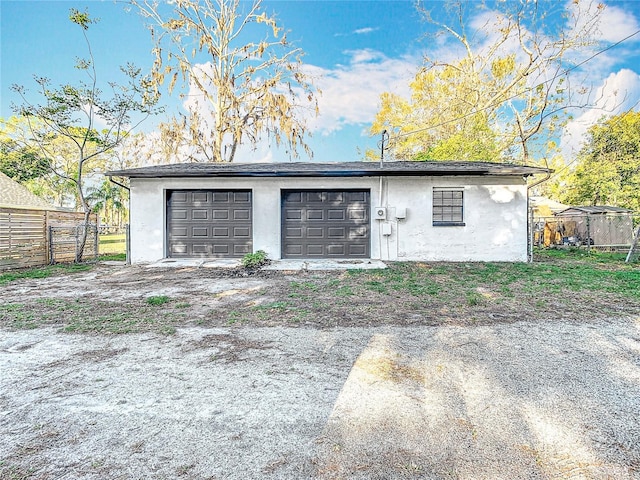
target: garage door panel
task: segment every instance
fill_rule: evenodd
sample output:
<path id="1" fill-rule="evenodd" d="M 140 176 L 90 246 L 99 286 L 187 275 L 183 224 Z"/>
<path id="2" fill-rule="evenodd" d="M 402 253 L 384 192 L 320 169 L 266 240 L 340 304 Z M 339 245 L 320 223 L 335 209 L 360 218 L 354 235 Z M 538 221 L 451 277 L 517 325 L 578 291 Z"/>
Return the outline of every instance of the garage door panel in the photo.
<path id="1" fill-rule="evenodd" d="M 307 238 L 324 238 L 324 228 L 322 227 L 310 227 L 306 229 L 306 234 Z"/>
<path id="2" fill-rule="evenodd" d="M 251 191 L 194 190 L 196 191 L 167 191 L 167 233 L 168 255 L 174 257 L 240 257 L 252 251 L 252 236 Z"/>
<path id="3" fill-rule="evenodd" d="M 247 245 L 240 245 L 236 244 L 232 247 L 234 248 L 233 254 L 237 257 L 241 257 L 247 254 L 252 252 L 252 248 Z"/>
<path id="4" fill-rule="evenodd" d="M 286 199 L 287 204 L 292 205 L 298 204 L 302 204 L 302 192 L 288 192 L 284 194 Z"/>
<path id="5" fill-rule="evenodd" d="M 184 238 L 188 237 L 188 226 L 184 225 L 186 226 L 176 226 L 172 228 L 171 227 L 170 234 L 171 236 L 177 238 L 181 237 Z"/>
<path id="6" fill-rule="evenodd" d="M 229 253 L 229 245 L 227 244 L 213 244 L 212 246 L 212 250 L 214 254 L 221 255 L 228 255 Z"/>
<path id="7" fill-rule="evenodd" d="M 345 190 L 304 190 L 300 191 L 282 191 L 282 258 L 329 258 L 368 257 L 370 253 L 370 218 L 368 214 L 370 207 L 370 194 L 368 190 L 357 191 Z"/>
<path id="8" fill-rule="evenodd" d="M 305 192 L 304 196 L 302 197 L 306 196 L 307 203 L 323 203 L 325 200 L 324 192 Z"/>
<path id="9" fill-rule="evenodd" d="M 357 227 L 355 228 L 349 228 L 349 238 L 352 239 L 357 239 L 368 238 L 369 236 L 369 229 L 366 227 Z"/>
<path id="10" fill-rule="evenodd" d="M 206 227 L 192 227 L 191 232 L 191 236 L 195 238 L 196 237 L 208 237 L 209 235 L 209 229 Z"/>
<path id="11" fill-rule="evenodd" d="M 284 251 L 284 255 L 282 256 L 289 257 L 296 256 L 301 257 L 303 252 L 303 249 L 301 244 L 288 244 L 290 245 L 285 245 Z"/>
<path id="12" fill-rule="evenodd" d="M 193 192 L 192 195 L 192 204 L 194 205 L 201 206 L 201 205 L 209 203 L 209 194 L 206 192 Z"/>
<path id="13" fill-rule="evenodd" d="M 310 256 L 314 256 L 323 257 L 325 252 L 324 251 L 324 245 L 320 244 L 311 244 L 307 245 L 307 254 Z"/>
<path id="14" fill-rule="evenodd" d="M 187 252 L 187 245 L 182 243 L 173 243 L 171 246 L 171 253 L 174 254 L 179 255 L 188 253 Z"/>
<path id="15" fill-rule="evenodd" d="M 205 209 L 195 209 L 191 210 L 191 219 L 194 220 L 207 220 L 209 216 L 209 211 Z"/>
<path id="16" fill-rule="evenodd" d="M 208 244 L 192 244 L 192 247 L 191 252 L 195 255 L 205 255 L 209 253 L 209 251 Z"/>
<path id="17" fill-rule="evenodd" d="M 213 203 L 219 204 L 220 203 L 229 203 L 231 198 L 231 193 L 229 192 L 212 192 L 212 199 Z"/>
<path id="18" fill-rule="evenodd" d="M 341 221 L 345 219 L 345 210 L 343 209 L 331 209 L 327 211 L 327 219 L 330 220 L 336 220 Z"/>
<path id="19" fill-rule="evenodd" d="M 294 227 L 287 227 L 286 231 L 285 232 L 285 237 L 288 238 L 303 238 L 303 229 L 300 227 L 292 228 Z"/>
<path id="20" fill-rule="evenodd" d="M 327 199 L 330 203 L 334 203 L 341 204 L 345 201 L 345 192 L 342 192 L 330 191 L 328 192 L 327 193 Z"/>
<path id="21" fill-rule="evenodd" d="M 345 256 L 345 245 L 339 244 L 337 245 L 331 245 L 327 246 L 327 251 L 330 256 Z"/>
<path id="22" fill-rule="evenodd" d="M 216 238 L 229 238 L 229 228 L 227 227 L 213 227 L 212 230 L 212 236 Z"/>
<path id="23" fill-rule="evenodd" d="M 173 192 L 172 196 L 172 200 L 173 204 L 183 204 L 187 203 L 188 199 L 188 193 L 186 192 Z"/>
<path id="24" fill-rule="evenodd" d="M 223 210 L 216 209 L 212 210 L 212 218 L 215 220 L 225 220 L 229 219 L 230 215 L 229 214 L 229 210 Z"/>
<path id="25" fill-rule="evenodd" d="M 318 209 L 308 209 L 307 212 L 307 220 L 316 221 L 320 221 L 324 220 L 324 210 Z"/>
<path id="26" fill-rule="evenodd" d="M 302 210 L 296 209 L 291 209 L 287 210 L 284 218 L 287 220 L 301 220 L 302 218 Z"/>
<path id="27" fill-rule="evenodd" d="M 187 220 L 189 217 L 189 213 L 186 209 L 176 208 L 173 211 L 173 218 L 176 220 Z"/>
<path id="28" fill-rule="evenodd" d="M 251 202 L 251 196 L 250 192 L 234 192 L 233 196 L 234 202 L 236 205 L 242 203 L 247 203 L 247 204 Z"/>
<path id="29" fill-rule="evenodd" d="M 249 238 L 251 234 L 251 231 L 249 227 L 234 227 L 233 230 L 233 236 L 236 238 Z"/>
<path id="30" fill-rule="evenodd" d="M 358 202 L 369 203 L 369 192 L 367 191 L 354 191 L 350 192 L 347 192 L 346 198 L 347 197 L 346 201 L 349 203 Z"/>
<path id="31" fill-rule="evenodd" d="M 345 239 L 346 237 L 346 228 L 344 227 L 328 227 L 327 230 L 327 237 L 333 239 Z"/>
<path id="32" fill-rule="evenodd" d="M 251 215 L 251 214 L 250 210 L 246 209 L 237 209 L 233 211 L 233 216 L 234 220 L 249 220 Z"/>
<path id="33" fill-rule="evenodd" d="M 368 214 L 367 214 L 369 210 L 368 208 L 352 208 L 348 210 L 348 218 L 351 220 L 368 220 Z"/>

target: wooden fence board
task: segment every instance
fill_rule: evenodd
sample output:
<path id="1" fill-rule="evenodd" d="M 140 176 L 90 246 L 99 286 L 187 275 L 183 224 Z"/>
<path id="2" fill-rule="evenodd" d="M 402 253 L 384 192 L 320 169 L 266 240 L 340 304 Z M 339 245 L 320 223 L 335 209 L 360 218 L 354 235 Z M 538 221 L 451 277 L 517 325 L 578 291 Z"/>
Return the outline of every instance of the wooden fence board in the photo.
<path id="1" fill-rule="evenodd" d="M 58 226 L 73 227 L 84 222 L 84 214 L 76 212 L 64 212 L 0 207 L 0 270 L 48 265 L 50 257 L 48 232 L 49 226 Z M 57 261 L 73 261 L 75 257 L 75 239 L 70 236 L 71 247 L 65 240 L 64 245 L 56 245 L 53 252 Z M 86 255 L 93 255 L 94 245 L 92 236 L 87 242 L 85 250 Z M 90 219 L 92 223 L 98 222 L 96 215 L 92 215 Z"/>

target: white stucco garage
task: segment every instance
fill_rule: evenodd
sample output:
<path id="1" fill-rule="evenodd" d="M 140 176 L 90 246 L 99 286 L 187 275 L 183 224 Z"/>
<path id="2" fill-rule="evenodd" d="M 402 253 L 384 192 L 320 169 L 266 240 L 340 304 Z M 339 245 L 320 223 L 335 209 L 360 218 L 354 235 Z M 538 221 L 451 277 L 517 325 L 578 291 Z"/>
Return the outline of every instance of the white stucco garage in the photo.
<path id="1" fill-rule="evenodd" d="M 368 258 L 382 260 L 436 261 L 527 261 L 527 176 L 548 172 L 537 167 L 477 162 L 346 162 L 340 163 L 201 164 L 197 163 L 154 166 L 108 172 L 109 177 L 130 177 L 130 228 L 131 262 L 136 263 L 153 262 L 165 258 L 184 257 L 238 258 L 251 251 L 264 250 L 271 259 L 294 258 Z"/>

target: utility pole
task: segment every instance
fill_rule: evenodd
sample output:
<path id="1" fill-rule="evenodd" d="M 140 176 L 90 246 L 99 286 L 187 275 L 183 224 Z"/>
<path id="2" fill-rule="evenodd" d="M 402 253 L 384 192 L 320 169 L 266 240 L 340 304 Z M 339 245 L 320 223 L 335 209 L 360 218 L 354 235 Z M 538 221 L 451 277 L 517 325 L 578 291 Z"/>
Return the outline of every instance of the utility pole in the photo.
<path id="1" fill-rule="evenodd" d="M 389 139 L 389 135 L 386 129 L 382 131 L 381 137 L 381 141 L 379 142 L 380 150 L 380 168 L 382 168 L 384 160 L 384 151 L 386 147 L 386 143 L 387 143 Z"/>

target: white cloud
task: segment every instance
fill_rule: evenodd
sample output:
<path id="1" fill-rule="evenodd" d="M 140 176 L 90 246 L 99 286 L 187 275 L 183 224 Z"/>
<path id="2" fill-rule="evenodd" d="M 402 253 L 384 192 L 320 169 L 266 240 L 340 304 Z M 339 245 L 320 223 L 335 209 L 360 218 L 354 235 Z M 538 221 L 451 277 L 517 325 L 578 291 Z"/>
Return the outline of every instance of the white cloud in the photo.
<path id="1" fill-rule="evenodd" d="M 377 31 L 380 28 L 366 27 L 364 28 L 362 28 L 354 30 L 353 33 L 358 35 L 367 34 Z"/>
<path id="2" fill-rule="evenodd" d="M 323 68 L 312 65 L 304 65 L 304 71 L 315 79 L 314 84 L 322 93 L 318 95 L 319 113 L 317 117 L 307 110 L 301 108 L 300 112 L 307 117 L 306 122 L 312 134 L 328 135 L 349 126 L 361 126 L 365 132 L 365 125 L 372 122 L 380 106 L 380 95 L 384 92 L 391 92 L 405 96 L 410 95 L 409 84 L 421 63 L 421 58 L 408 56 L 394 59 L 372 49 L 344 51 L 348 58 L 347 64 L 339 64 L 331 68 Z M 193 82 L 183 105 L 186 110 L 194 109 L 198 112 L 206 128 L 213 128 L 214 118 L 210 103 L 206 101 Z M 253 161 L 272 161 L 275 144 L 264 137 L 253 150 L 249 145 L 242 146 L 236 157 Z M 204 64 L 199 67 L 204 71 L 210 66 Z"/>
<path id="3" fill-rule="evenodd" d="M 363 35 L 367 34 L 372 33 L 379 30 L 379 27 L 365 27 L 363 28 L 356 29 L 348 33 L 336 33 L 335 32 L 334 37 L 345 37 L 353 35 Z"/>
<path id="4" fill-rule="evenodd" d="M 591 39 L 594 43 L 591 48 L 585 48 L 573 53 L 572 63 L 577 64 L 588 59 L 587 65 L 581 67 L 592 78 L 604 78 L 623 62 L 626 57 L 637 48 L 637 44 L 640 43 L 640 34 L 634 36 L 610 50 L 604 48 L 619 42 L 640 30 L 640 21 L 633 11 L 624 9 L 620 7 L 596 2 L 579 2 L 567 1 L 566 10 L 570 12 L 567 22 L 570 34 L 573 32 L 590 31 L 592 35 Z M 598 13 L 599 17 L 597 24 L 591 28 L 587 28 L 587 21 Z"/>
<path id="5" fill-rule="evenodd" d="M 565 160 L 571 160 L 580 149 L 585 139 L 585 135 L 590 127 L 598 122 L 601 118 L 614 116 L 635 107 L 636 111 L 640 100 L 640 74 L 628 69 L 622 69 L 615 73 L 611 73 L 596 90 L 595 98 L 592 104 L 593 108 L 585 110 L 566 125 L 561 141 L 561 147 Z"/>
<path id="6" fill-rule="evenodd" d="M 605 5 L 601 15 L 597 36 L 599 40 L 609 43 L 615 43 L 627 37 L 640 29 L 640 25 L 639 21 L 632 12 L 613 5 Z M 591 4 L 592 9 L 597 8 L 596 3 Z"/>
<path id="7" fill-rule="evenodd" d="M 367 49 L 344 52 L 351 57 L 347 65 L 337 65 L 333 68 L 327 69 L 307 65 L 308 72 L 317 77 L 316 85 L 323 92 L 319 99 L 319 116 L 308 120 L 311 130 L 326 135 L 339 130 L 348 125 L 361 125 L 372 122 L 380 106 L 379 99 L 382 92 L 390 92 L 405 96 L 410 95 L 409 82 L 413 79 L 422 59 L 418 57 L 407 56 L 395 59 L 387 57 L 379 51 Z"/>

